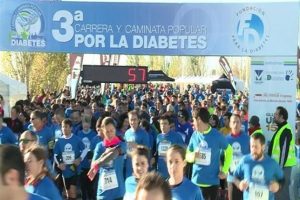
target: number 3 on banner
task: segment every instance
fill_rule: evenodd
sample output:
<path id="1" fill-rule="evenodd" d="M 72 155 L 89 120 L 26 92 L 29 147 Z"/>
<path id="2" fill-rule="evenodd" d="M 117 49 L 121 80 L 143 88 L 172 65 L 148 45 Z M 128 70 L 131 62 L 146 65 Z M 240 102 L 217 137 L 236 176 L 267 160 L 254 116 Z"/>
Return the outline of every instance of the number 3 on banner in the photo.
<path id="1" fill-rule="evenodd" d="M 60 42 L 65 42 L 69 41 L 73 38 L 74 34 L 74 30 L 72 26 L 73 20 L 73 15 L 69 12 L 65 10 L 59 10 L 61 11 L 57 11 L 53 16 L 53 21 L 60 22 L 60 29 L 53 29 L 52 32 L 54 39 Z M 62 29 L 65 31 L 60 31 Z"/>

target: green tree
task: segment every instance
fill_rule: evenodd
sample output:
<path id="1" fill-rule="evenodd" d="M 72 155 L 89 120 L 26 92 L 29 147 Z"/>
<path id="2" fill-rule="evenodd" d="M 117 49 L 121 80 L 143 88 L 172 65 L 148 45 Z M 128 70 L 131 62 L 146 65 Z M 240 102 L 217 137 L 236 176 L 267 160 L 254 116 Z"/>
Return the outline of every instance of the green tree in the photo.
<path id="1" fill-rule="evenodd" d="M 170 60 L 170 62 L 169 69 L 167 73 L 169 76 L 174 78 L 175 77 L 184 76 L 185 67 L 182 60 L 182 57 L 176 56 L 172 56 Z"/>
<path id="2" fill-rule="evenodd" d="M 140 66 L 147 66 L 146 61 L 146 60 L 145 56 L 133 55 L 129 55 L 131 56 L 127 56 L 127 65 Z"/>
<path id="3" fill-rule="evenodd" d="M 69 73 L 69 59 L 67 54 L 57 53 L 39 53 L 17 52 L 2 52 L 1 55 L 1 71 L 9 76 L 26 84 L 29 91 L 34 95 L 38 94 L 41 89 L 47 89 L 51 91 L 60 90 L 64 85 L 66 81 L 66 78 Z"/>
<path id="4" fill-rule="evenodd" d="M 167 67 L 164 65 L 166 65 L 165 61 L 165 57 L 163 56 L 150 56 L 150 61 L 149 59 L 148 65 L 151 71 L 152 70 L 161 70 L 165 71 Z"/>
<path id="5" fill-rule="evenodd" d="M 187 57 L 188 63 L 188 74 L 192 75 L 193 76 L 200 76 L 205 75 L 205 74 L 207 70 L 205 64 L 205 57 L 203 56 L 197 57 L 199 56 L 189 56 L 191 57 Z"/>
<path id="6" fill-rule="evenodd" d="M 62 89 L 66 82 L 66 76 L 70 73 L 69 60 L 67 54 L 59 53 L 41 53 L 37 55 L 33 65 L 31 73 L 30 91 L 34 94 L 38 94 L 41 89 L 52 91 L 58 91 Z"/>
<path id="7" fill-rule="evenodd" d="M 1 62 L 3 65 L 3 72 L 13 78 L 21 82 L 25 83 L 28 88 L 30 80 L 30 75 L 32 64 L 34 61 L 36 53 L 20 52 L 3 52 L 1 58 Z"/>

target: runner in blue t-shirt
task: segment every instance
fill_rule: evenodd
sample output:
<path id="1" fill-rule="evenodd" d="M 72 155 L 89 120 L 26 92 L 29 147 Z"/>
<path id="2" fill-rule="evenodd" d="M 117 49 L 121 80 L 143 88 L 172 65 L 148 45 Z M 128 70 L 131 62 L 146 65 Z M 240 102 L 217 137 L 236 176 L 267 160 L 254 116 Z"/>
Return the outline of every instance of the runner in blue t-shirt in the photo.
<path id="1" fill-rule="evenodd" d="M 92 163 L 92 167 L 88 173 L 88 177 L 93 180 L 98 172 L 99 170 L 99 177 L 97 193 L 97 199 L 101 199 L 110 200 L 120 199 L 124 196 L 125 190 L 124 178 L 123 174 L 124 160 L 124 155 L 126 151 L 126 143 L 122 141 L 123 140 L 116 135 L 116 129 L 114 119 L 110 117 L 107 117 L 103 119 L 101 127 L 103 131 L 104 139 L 102 142 L 98 143 L 95 149 Z"/>
<path id="2" fill-rule="evenodd" d="M 130 129 L 128 129 L 125 133 L 124 138 L 127 144 L 127 153 L 128 155 L 125 161 L 125 176 L 126 178 L 132 175 L 132 164 L 130 156 L 129 156 L 132 150 L 139 144 L 139 145 L 143 145 L 149 148 L 150 149 L 151 148 L 150 145 L 149 136 L 147 132 L 143 129 L 139 127 L 139 117 L 137 112 L 136 111 L 132 111 L 128 113 L 128 116 L 130 125 Z"/>
<path id="3" fill-rule="evenodd" d="M 13 145 L 4 144 L 0 146 L 0 195 L 1 199 L 10 200 L 17 200 L 21 199 L 28 200 L 51 200 L 36 194 L 27 193 L 24 188 L 25 172 L 25 164 L 23 158 L 23 156 L 18 147 Z"/>
<path id="4" fill-rule="evenodd" d="M 159 120 L 160 124 L 160 128 L 162 132 L 162 133 L 157 136 L 156 143 L 156 153 L 155 153 L 157 157 L 157 171 L 165 178 L 167 178 L 169 174 L 168 173 L 166 162 L 166 153 L 170 146 L 174 144 L 176 144 L 184 146 L 184 141 L 183 141 L 181 136 L 176 132 L 175 131 L 171 131 L 171 125 L 172 121 L 171 117 L 167 115 L 163 115 Z"/>
<path id="5" fill-rule="evenodd" d="M 18 143 L 17 137 L 15 136 L 13 132 L 9 127 L 3 126 L 3 116 L 0 115 L 0 144 L 12 144 L 17 145 Z"/>
<path id="6" fill-rule="evenodd" d="M 168 180 L 168 182 L 170 185 L 172 192 L 172 199 L 175 200 L 204 200 L 201 190 L 198 186 L 194 184 L 188 179 L 184 176 L 184 169 L 187 163 L 186 164 L 185 158 L 186 150 L 182 147 L 178 145 L 172 145 L 167 151 L 166 155 L 166 159 L 168 170 L 170 177 Z"/>
<path id="7" fill-rule="evenodd" d="M 94 198 L 95 193 L 93 189 L 93 185 L 92 181 L 89 180 L 86 174 L 87 174 L 91 166 L 91 159 L 89 159 L 87 155 L 84 160 L 81 163 L 81 171 L 80 182 L 82 197 L 84 199 L 90 199 Z M 82 125 L 83 129 L 78 132 L 78 136 L 81 140 L 85 146 L 85 147 L 88 151 L 88 155 L 91 150 L 90 146 L 93 139 L 96 135 L 96 132 L 90 128 L 91 126 L 91 121 L 92 117 L 87 115 L 82 115 Z"/>
<path id="8" fill-rule="evenodd" d="M 33 193 L 46 197 L 50 199 L 61 200 L 62 198 L 60 194 L 58 189 L 54 183 L 52 179 L 47 176 L 48 173 L 46 164 L 47 160 L 47 154 L 44 148 L 40 147 L 35 147 L 30 149 L 29 149 L 27 153 L 25 154 L 24 158 L 26 165 L 26 174 L 25 187 L 27 191 Z"/>
<path id="9" fill-rule="evenodd" d="M 76 135 L 78 135 L 78 133 L 81 129 L 82 131 L 81 115 L 81 114 L 80 110 L 73 110 L 72 115 L 71 113 L 71 118 L 70 118 L 72 122 L 72 133 Z"/>
<path id="10" fill-rule="evenodd" d="M 86 149 L 80 138 L 75 135 L 71 132 L 72 128 L 72 123 L 70 119 L 65 119 L 62 123 L 62 130 L 65 138 L 59 138 L 54 147 L 54 160 L 58 167 L 58 168 L 62 170 L 62 174 L 65 181 L 67 192 L 69 199 L 76 199 L 77 193 L 76 189 L 78 177 L 79 173 L 80 175 L 80 170 L 79 166 L 82 161 L 85 157 L 87 155 L 88 149 Z"/>
<path id="11" fill-rule="evenodd" d="M 103 141 L 103 132 L 101 128 L 101 124 L 103 119 L 104 119 L 104 116 L 101 116 L 96 122 L 95 128 L 97 132 L 97 135 L 93 138 L 91 142 L 90 149 L 89 153 L 87 154 L 87 158 L 91 160 L 92 160 L 94 153 L 94 151 L 98 143 L 101 143 L 99 142 Z M 98 175 L 100 174 L 97 174 L 95 178 L 94 178 L 92 182 L 93 182 L 93 189 L 95 193 L 96 193 L 98 185 Z"/>
<path id="12" fill-rule="evenodd" d="M 57 142 L 58 137 L 59 138 L 62 138 L 63 136 L 61 125 L 61 122 L 65 119 L 65 115 L 64 110 L 63 108 L 59 108 L 54 111 L 54 117 L 53 115 L 54 122 L 52 127 L 54 132 L 54 137 Z"/>
<path id="13" fill-rule="evenodd" d="M 178 119 L 178 125 L 177 123 L 176 131 L 180 133 L 182 137 L 182 138 L 186 145 L 188 145 L 193 132 L 193 129 L 191 123 L 189 121 L 189 117 L 188 110 L 187 112 L 184 108 L 183 110 L 180 110 L 177 115 Z"/>
<path id="14" fill-rule="evenodd" d="M 65 116 L 66 118 L 70 118 L 71 116 L 71 115 L 75 109 L 76 105 L 76 100 L 75 99 L 71 99 L 70 102 L 70 107 L 66 108 L 65 112 Z"/>
<path id="15" fill-rule="evenodd" d="M 234 182 L 239 189 L 243 192 L 243 200 L 275 200 L 274 194 L 279 190 L 283 183 L 284 179 L 284 174 L 282 170 L 276 161 L 268 156 L 264 154 L 265 142 L 265 138 L 263 134 L 259 133 L 255 133 L 251 135 L 250 144 L 251 153 L 243 157 L 233 174 L 235 178 Z"/>
<path id="16" fill-rule="evenodd" d="M 101 128 L 96 125 L 97 135 L 92 139 L 90 149 L 93 153 L 96 147 L 99 142 L 102 142 L 103 138 L 103 136 L 101 132 Z"/>
<path id="17" fill-rule="evenodd" d="M 243 156 L 250 153 L 250 140 L 249 136 L 245 132 L 241 131 L 241 118 L 240 116 L 236 114 L 232 114 L 229 125 L 231 129 L 231 133 L 226 136 L 228 143 L 232 146 L 233 150 L 233 159 L 231 163 L 229 173 L 227 177 L 228 187 L 228 194 L 229 200 L 236 199 L 242 199 L 243 194 L 242 193 L 233 183 L 233 174 L 235 170 Z"/>
<path id="18" fill-rule="evenodd" d="M 139 181 L 137 186 L 135 200 L 172 200 L 172 195 L 170 187 L 167 181 L 161 176 L 158 173 L 154 172 L 150 172 L 141 177 Z"/>
<path id="19" fill-rule="evenodd" d="M 46 126 L 44 121 L 43 120 L 44 116 L 45 118 L 45 114 L 38 110 L 36 110 L 31 113 L 30 118 L 31 125 L 33 130 L 32 131 L 37 135 L 38 139 L 38 144 L 44 146 L 42 147 L 46 147 L 48 149 L 53 148 L 54 139 L 54 135 L 53 130 Z"/>
<path id="20" fill-rule="evenodd" d="M 217 191 L 219 187 L 219 178 L 225 179 L 229 169 L 232 158 L 232 147 L 223 136 L 217 130 L 210 127 L 209 122 L 210 114 L 206 108 L 201 108 L 193 111 L 193 120 L 195 124 L 195 128 L 196 130 L 193 134 L 187 149 L 187 153 L 186 160 L 191 163 L 193 163 L 192 180 L 193 183 L 201 187 L 203 193 L 204 199 L 216 199 Z M 224 164 L 220 171 L 220 153 L 222 149 L 224 151 L 225 157 Z"/>
<path id="21" fill-rule="evenodd" d="M 140 145 L 138 145 L 135 150 L 131 153 L 133 172 L 133 175 L 127 178 L 125 182 L 125 194 L 123 199 L 126 200 L 130 200 L 134 199 L 135 196 L 135 192 L 138 180 L 144 175 L 147 173 L 149 169 L 149 165 L 150 153 L 147 147 Z"/>

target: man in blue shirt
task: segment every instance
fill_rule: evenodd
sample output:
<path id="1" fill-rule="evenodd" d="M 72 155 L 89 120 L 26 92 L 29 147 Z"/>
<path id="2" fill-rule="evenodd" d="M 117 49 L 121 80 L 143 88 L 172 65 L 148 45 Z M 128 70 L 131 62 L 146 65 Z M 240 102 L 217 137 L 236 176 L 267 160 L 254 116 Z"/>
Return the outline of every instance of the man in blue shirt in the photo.
<path id="1" fill-rule="evenodd" d="M 47 149 L 51 149 L 53 146 L 54 138 L 54 134 L 53 129 L 51 129 L 45 125 L 45 123 L 43 120 L 45 114 L 38 110 L 36 110 L 32 112 L 30 116 L 30 121 L 33 129 L 32 131 L 37 135 L 38 139 L 38 144 L 46 148 Z"/>
<path id="2" fill-rule="evenodd" d="M 187 150 L 186 160 L 191 163 L 193 163 L 192 182 L 197 185 L 201 187 L 202 192 L 205 199 L 216 199 L 217 191 L 219 187 L 219 178 L 225 179 L 229 169 L 232 158 L 232 148 L 223 135 L 209 125 L 209 121 L 210 115 L 206 108 L 201 108 L 193 111 L 193 119 L 195 126 L 195 131 L 192 136 L 188 145 Z M 224 150 L 225 159 L 222 168 L 220 166 L 220 154 L 221 150 Z"/>
<path id="3" fill-rule="evenodd" d="M 82 130 L 81 114 L 80 110 L 73 110 L 72 115 L 71 113 L 71 118 L 70 118 L 72 122 L 72 132 L 73 134 L 78 135 L 79 131 Z"/>
<path id="4" fill-rule="evenodd" d="M 89 160 L 86 155 L 86 158 L 82 161 L 81 166 L 81 174 L 80 178 L 81 188 L 82 198 L 85 199 L 90 199 L 94 198 L 95 194 L 93 190 L 93 185 L 92 181 L 89 180 L 86 174 L 87 174 L 90 169 L 91 165 L 91 160 Z M 82 125 L 83 129 L 78 133 L 78 137 L 80 138 L 88 152 L 89 153 L 91 149 L 90 150 L 91 143 L 93 139 L 96 135 L 96 132 L 90 128 L 91 124 L 92 117 L 88 115 L 83 115 L 82 121 Z"/>
<path id="5" fill-rule="evenodd" d="M 59 138 L 54 147 L 54 158 L 55 162 L 60 170 L 62 170 L 63 177 L 65 180 L 66 187 L 69 200 L 73 200 L 76 199 L 76 190 L 78 175 L 80 175 L 80 166 L 79 166 L 84 159 L 87 154 L 88 149 L 86 149 L 80 138 L 75 135 L 71 132 L 71 128 L 72 124 L 71 120 L 65 119 L 62 123 L 62 129 L 64 136 L 63 138 Z"/>
<path id="6" fill-rule="evenodd" d="M 157 136 L 156 141 L 156 147 L 157 163 L 157 170 L 165 179 L 169 176 L 166 163 L 166 153 L 170 146 L 174 144 L 184 146 L 184 143 L 181 136 L 176 132 L 171 130 L 171 125 L 172 121 L 171 117 L 167 115 L 164 115 L 160 117 L 160 125 L 161 133 Z"/>
<path id="7" fill-rule="evenodd" d="M 135 147 L 139 144 L 139 145 L 143 145 L 149 148 L 150 150 L 150 141 L 149 134 L 143 129 L 139 127 L 139 122 L 140 120 L 137 112 L 136 111 L 132 111 L 128 113 L 128 116 L 130 125 L 130 129 L 129 129 L 125 132 L 124 139 L 126 141 L 127 147 L 127 154 L 130 154 Z M 126 160 L 125 161 L 125 176 L 126 178 L 132 175 L 132 162 L 130 156 L 127 156 Z"/>
<path id="8" fill-rule="evenodd" d="M 71 116 L 71 115 L 75 109 L 76 107 L 76 100 L 75 99 L 71 99 L 70 102 L 70 107 L 66 108 L 65 112 L 65 116 L 66 118 L 70 118 Z"/>
<path id="9" fill-rule="evenodd" d="M 53 116 L 55 123 L 53 125 L 54 136 L 56 141 L 60 138 L 64 137 L 63 136 L 63 134 L 61 128 L 61 124 L 64 119 L 65 119 L 65 115 L 64 111 L 65 112 L 63 108 L 59 108 L 54 111 L 54 116 Z"/>
<path id="10" fill-rule="evenodd" d="M 259 200 L 275 200 L 274 194 L 282 187 L 284 179 L 284 174 L 282 170 L 275 160 L 264 154 L 265 144 L 265 138 L 263 134 L 257 133 L 251 134 L 250 145 L 250 149 L 251 153 L 243 157 L 236 169 L 233 175 L 235 179 L 234 180 L 235 185 L 243 192 L 243 200 L 250 200 L 254 199 Z"/>
<path id="11" fill-rule="evenodd" d="M 238 114 L 233 114 L 230 118 L 230 123 L 231 133 L 226 136 L 228 143 L 232 146 L 233 150 L 233 159 L 231 163 L 229 173 L 227 177 L 228 187 L 228 194 L 229 200 L 238 200 L 242 199 L 243 194 L 242 193 L 233 183 L 233 174 L 236 168 L 243 156 L 250 153 L 250 140 L 249 136 L 245 132 L 241 131 L 241 118 Z"/>
<path id="12" fill-rule="evenodd" d="M 178 119 L 178 123 L 176 129 L 176 130 L 181 136 L 186 145 L 188 145 L 190 140 L 190 138 L 193 132 L 193 129 L 191 123 L 189 121 L 189 117 L 188 110 L 187 112 L 184 108 L 183 110 L 179 110 L 178 114 L 177 115 Z"/>

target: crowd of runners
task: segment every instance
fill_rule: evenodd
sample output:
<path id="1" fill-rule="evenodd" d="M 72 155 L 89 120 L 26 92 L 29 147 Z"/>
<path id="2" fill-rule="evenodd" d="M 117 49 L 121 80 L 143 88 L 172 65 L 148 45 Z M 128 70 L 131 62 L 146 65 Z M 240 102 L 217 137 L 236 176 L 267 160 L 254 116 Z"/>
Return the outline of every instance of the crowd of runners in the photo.
<path id="1" fill-rule="evenodd" d="M 149 84 L 132 87 L 108 87 L 100 93 L 100 88 L 92 86 L 79 86 L 76 98 L 72 99 L 67 87 L 60 94 L 42 91 L 39 95 L 18 101 L 7 114 L 3 109 L 4 100 L 0 93 L 0 170 L 3 186 L 20 185 L 24 187 L 30 199 L 46 198 L 52 200 L 68 199 L 72 200 L 115 199 L 167 199 L 185 200 L 248 199 L 297 199 L 298 184 L 291 180 L 291 174 L 300 174 L 300 170 L 295 167 L 298 163 L 296 146 L 299 142 L 292 130 L 292 125 L 287 123 L 289 113 L 280 104 L 274 112 L 275 133 L 268 144 L 260 125 L 260 116 L 248 116 L 248 94 L 240 92 L 234 95 L 230 91 L 222 90 L 212 94 L 209 87 L 198 85 L 189 85 L 184 92 L 170 84 L 162 85 Z M 18 172 L 12 175 L 8 169 L 14 169 Z"/>

